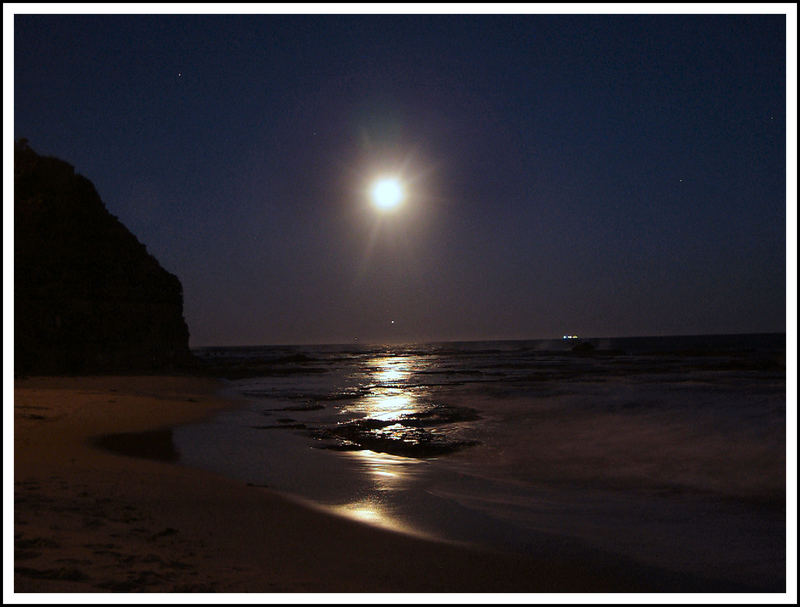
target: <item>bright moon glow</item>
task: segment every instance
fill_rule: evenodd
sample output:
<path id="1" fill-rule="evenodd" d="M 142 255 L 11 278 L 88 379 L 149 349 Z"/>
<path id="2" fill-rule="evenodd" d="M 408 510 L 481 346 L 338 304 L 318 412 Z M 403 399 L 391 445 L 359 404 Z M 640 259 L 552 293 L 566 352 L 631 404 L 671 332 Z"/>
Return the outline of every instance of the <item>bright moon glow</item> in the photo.
<path id="1" fill-rule="evenodd" d="M 384 178 L 379 180 L 374 184 L 371 192 L 373 201 L 376 206 L 383 210 L 388 210 L 396 207 L 403 200 L 403 191 L 401 186 L 397 179 L 391 178 Z"/>

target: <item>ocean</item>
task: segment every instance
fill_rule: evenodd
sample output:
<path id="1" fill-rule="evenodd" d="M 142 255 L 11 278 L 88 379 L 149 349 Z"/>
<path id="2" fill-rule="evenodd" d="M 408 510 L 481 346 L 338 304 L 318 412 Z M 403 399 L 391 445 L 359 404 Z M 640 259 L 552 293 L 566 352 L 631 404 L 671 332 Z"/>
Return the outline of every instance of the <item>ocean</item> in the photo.
<path id="1" fill-rule="evenodd" d="M 408 533 L 525 554 L 590 555 L 598 561 L 613 559 L 665 579 L 693 579 L 713 589 L 785 592 L 786 542 L 786 407 L 785 334 L 761 334 L 377 345 L 282 346 L 201 348 L 194 351 L 215 375 L 226 378 L 226 394 L 241 400 L 242 406 L 202 423 L 175 428 L 172 438 L 183 464 L 208 469 L 365 522 Z"/>

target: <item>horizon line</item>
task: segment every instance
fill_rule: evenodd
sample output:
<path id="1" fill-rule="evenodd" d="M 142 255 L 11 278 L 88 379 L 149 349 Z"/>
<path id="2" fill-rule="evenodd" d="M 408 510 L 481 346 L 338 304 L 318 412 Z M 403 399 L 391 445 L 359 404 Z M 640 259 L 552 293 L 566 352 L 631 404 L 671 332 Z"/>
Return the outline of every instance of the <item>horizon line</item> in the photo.
<path id="1" fill-rule="evenodd" d="M 528 338 L 502 338 L 468 339 L 423 340 L 399 341 L 368 341 L 289 343 L 261 343 L 189 346 L 189 350 L 196 350 L 214 348 L 245 348 L 268 347 L 300 347 L 323 346 L 391 346 L 460 343 L 515 342 L 542 341 L 563 341 L 563 335 L 559 336 Z M 578 339 L 587 340 L 620 339 L 643 339 L 673 337 L 713 337 L 736 336 L 775 335 L 787 335 L 787 330 L 779 331 L 740 332 L 726 333 L 694 333 L 606 336 L 583 336 L 577 335 Z"/>

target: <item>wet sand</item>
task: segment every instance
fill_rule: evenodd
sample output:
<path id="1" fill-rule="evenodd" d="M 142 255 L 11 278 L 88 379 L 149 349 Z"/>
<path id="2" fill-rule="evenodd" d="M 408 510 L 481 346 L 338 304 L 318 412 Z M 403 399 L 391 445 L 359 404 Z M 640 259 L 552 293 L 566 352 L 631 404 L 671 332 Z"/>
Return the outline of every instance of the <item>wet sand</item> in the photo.
<path id="1" fill-rule="evenodd" d="M 222 409 L 241 405 L 218 397 L 219 383 L 202 377 L 141 377 L 29 378 L 16 381 L 14 403 L 14 592 L 256 592 L 260 593 L 417 592 L 620 592 L 666 590 L 616 563 L 565 561 L 553 555 L 530 558 L 420 539 L 369 526 L 295 503 L 266 489 L 180 465 L 171 443 L 169 426 L 203 419 Z M 108 434 L 125 434 L 113 442 L 117 452 L 109 452 Z"/>

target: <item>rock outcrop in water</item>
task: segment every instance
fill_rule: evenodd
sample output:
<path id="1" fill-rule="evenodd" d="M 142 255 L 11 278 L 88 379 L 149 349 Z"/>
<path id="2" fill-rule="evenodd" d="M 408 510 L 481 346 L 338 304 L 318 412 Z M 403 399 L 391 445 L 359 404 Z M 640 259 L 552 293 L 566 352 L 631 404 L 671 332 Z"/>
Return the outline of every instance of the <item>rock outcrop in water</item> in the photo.
<path id="1" fill-rule="evenodd" d="M 183 317 L 182 287 L 177 277 L 163 269 L 159 263 L 121 222 L 108 212 L 91 182 L 75 172 L 71 165 L 56 158 L 40 156 L 22 140 L 15 143 L 14 192 L 14 281 L 15 374 L 39 374 L 152 371 L 181 366 L 192 360 L 188 345 L 189 332 Z"/>
<path id="2" fill-rule="evenodd" d="M 400 456 L 422 458 L 444 455 L 454 452 L 466 447 L 477 445 L 479 441 L 458 439 L 435 427 L 451 424 L 482 419 L 477 411 L 473 408 L 438 404 L 432 404 L 425 409 L 391 419 L 385 419 L 365 417 L 321 428 L 312 429 L 308 434 L 318 440 L 326 442 L 320 448 L 342 451 L 362 450 L 366 449 Z"/>

